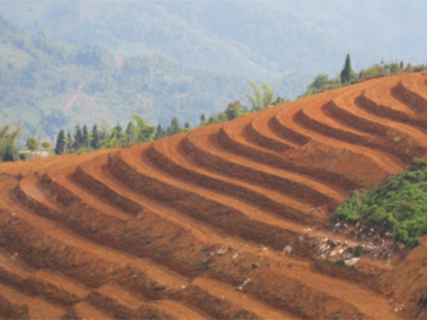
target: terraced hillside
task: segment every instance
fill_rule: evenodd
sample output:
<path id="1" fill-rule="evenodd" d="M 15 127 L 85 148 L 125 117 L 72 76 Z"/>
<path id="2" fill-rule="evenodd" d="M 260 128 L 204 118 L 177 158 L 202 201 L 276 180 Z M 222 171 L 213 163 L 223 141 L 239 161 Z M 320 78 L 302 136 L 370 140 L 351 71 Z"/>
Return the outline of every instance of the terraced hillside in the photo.
<path id="1" fill-rule="evenodd" d="M 377 79 L 303 99 L 230 121 L 124 149 L 38 159 L 22 163 L 2 164 L 0 170 L 0 316 L 4 318 L 149 319 L 375 319 L 422 318 L 427 286 L 427 241 L 407 254 L 405 250 L 379 257 L 373 254 L 377 248 L 368 241 L 333 232 L 330 218 L 335 208 L 354 189 L 371 186 L 400 171 L 415 157 L 426 158 L 427 144 L 427 75 L 419 73 Z M 347 258 L 357 249 L 362 257 Z"/>

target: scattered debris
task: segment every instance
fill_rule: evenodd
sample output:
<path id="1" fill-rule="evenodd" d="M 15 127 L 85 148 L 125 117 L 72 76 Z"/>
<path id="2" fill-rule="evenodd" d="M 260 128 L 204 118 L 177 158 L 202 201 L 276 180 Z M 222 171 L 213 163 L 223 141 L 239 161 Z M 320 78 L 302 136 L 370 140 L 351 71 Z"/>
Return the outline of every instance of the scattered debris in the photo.
<path id="1" fill-rule="evenodd" d="M 380 227 L 365 226 L 358 222 L 354 224 L 348 224 L 343 221 L 336 223 L 333 228 L 332 233 L 339 234 L 343 234 L 348 238 L 354 238 L 356 243 L 346 241 L 342 244 L 336 241 L 337 246 L 340 249 L 333 248 L 332 243 L 328 241 L 329 249 L 327 245 L 322 244 L 327 241 L 324 239 L 314 241 L 320 255 L 320 259 L 326 259 L 329 257 L 337 257 L 341 256 L 347 259 L 351 258 L 364 256 L 380 260 L 391 260 L 393 255 L 404 255 L 407 249 L 404 244 L 396 242 L 393 233 L 389 232 L 383 234 Z"/>
<path id="2" fill-rule="evenodd" d="M 217 254 L 219 255 L 223 255 L 229 250 L 223 246 L 219 249 L 218 248 Z"/>
<path id="3" fill-rule="evenodd" d="M 235 252 L 233 256 L 232 257 L 234 261 L 239 255 L 239 252 Z"/>
<path id="4" fill-rule="evenodd" d="M 248 278 L 244 280 L 243 284 L 237 287 L 238 292 L 239 291 L 242 291 L 243 289 L 247 284 L 248 283 L 250 282 L 250 278 Z"/>
<path id="5" fill-rule="evenodd" d="M 10 259 L 15 260 L 17 259 L 18 255 L 18 254 L 16 251 L 11 257 Z"/>
<path id="6" fill-rule="evenodd" d="M 289 245 L 288 245 L 284 248 L 283 253 L 286 254 L 290 255 L 292 250 L 292 247 Z"/>
<path id="7" fill-rule="evenodd" d="M 351 266 L 357 263 L 361 258 L 360 257 L 358 258 L 351 258 L 344 261 L 344 264 L 347 266 Z"/>

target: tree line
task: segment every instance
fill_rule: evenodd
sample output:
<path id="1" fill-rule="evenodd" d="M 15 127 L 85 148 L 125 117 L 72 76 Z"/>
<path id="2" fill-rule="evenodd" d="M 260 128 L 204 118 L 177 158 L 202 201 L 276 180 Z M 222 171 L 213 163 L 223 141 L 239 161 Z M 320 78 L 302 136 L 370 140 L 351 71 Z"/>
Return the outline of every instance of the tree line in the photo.
<path id="1" fill-rule="evenodd" d="M 103 148 L 113 148 L 127 146 L 138 143 L 141 143 L 153 141 L 156 135 L 155 128 L 147 124 L 145 120 L 140 116 L 134 113 L 125 130 L 119 123 L 111 129 L 107 122 L 104 122 L 102 126 L 100 127 L 95 123 L 90 131 L 85 124 L 82 128 L 78 125 L 76 125 L 74 133 L 69 132 L 66 134 L 63 128 L 61 129 L 56 139 L 55 154 L 62 154 L 87 151 L 88 150 L 95 150 Z"/>
<path id="2" fill-rule="evenodd" d="M 193 129 L 189 122 L 185 122 L 183 128 L 175 115 L 172 120 L 170 125 L 165 128 L 160 124 L 155 127 L 148 125 L 141 116 L 134 114 L 125 129 L 119 124 L 112 128 L 104 121 L 101 126 L 94 124 L 90 131 L 86 124 L 81 127 L 77 124 L 73 133 L 61 129 L 58 133 L 54 150 L 54 154 L 80 153 L 85 151 L 129 146 L 134 144 L 148 142 L 175 134 L 188 131 Z M 376 64 L 358 73 L 352 70 L 350 54 L 347 54 L 342 72 L 335 78 L 331 78 L 326 74 L 322 73 L 316 76 L 305 92 L 299 97 L 303 97 L 377 77 L 394 74 L 422 71 L 426 69 L 425 65 L 412 66 L 409 62 L 406 66 L 403 61 L 399 62 Z M 204 114 L 200 115 L 200 120 L 196 127 L 202 126 L 234 119 L 252 112 L 260 111 L 269 107 L 286 103 L 287 99 L 280 97 L 275 98 L 275 90 L 265 81 L 261 86 L 251 80 L 248 84 L 254 93 L 245 93 L 245 97 L 249 100 L 251 106 L 246 106 L 239 100 L 228 103 L 226 109 L 208 117 Z M 19 152 L 16 141 L 22 134 L 22 127 L 13 128 L 10 124 L 0 129 L 0 162 L 26 160 L 28 156 Z M 39 142 L 35 137 L 31 137 L 26 140 L 27 148 L 33 152 L 39 150 Z M 51 153 L 51 143 L 45 140 L 41 145 L 44 151 Z"/>
<path id="3" fill-rule="evenodd" d="M 80 152 L 105 148 L 112 148 L 128 146 L 139 143 L 149 142 L 161 138 L 188 131 L 193 130 L 189 122 L 185 122 L 184 127 L 181 126 L 176 116 L 174 116 L 169 126 L 165 128 L 159 123 L 156 128 L 147 124 L 141 116 L 134 114 L 131 120 L 124 131 L 120 123 L 111 129 L 105 121 L 100 128 L 96 123 L 90 131 L 86 125 L 82 127 L 76 126 L 73 134 L 70 132 L 66 133 L 62 128 L 57 137 L 55 150 L 55 154 L 62 154 Z M 204 126 L 210 124 L 234 119 L 248 113 L 265 109 L 272 105 L 286 102 L 289 100 L 279 97 L 274 101 L 274 94 L 275 90 L 265 81 L 261 87 L 255 82 L 249 82 L 249 86 L 253 89 L 254 94 L 246 93 L 245 95 L 252 104 L 251 108 L 242 104 L 240 100 L 230 102 L 225 110 L 209 117 L 208 120 L 203 113 L 197 126 L 198 127 Z"/>
<path id="4" fill-rule="evenodd" d="M 300 98 L 345 86 L 368 80 L 373 78 L 404 73 L 415 72 L 426 70 L 427 66 L 423 64 L 417 65 L 412 65 L 410 62 L 405 65 L 404 61 L 387 63 L 383 61 L 379 64 L 377 63 L 372 66 L 362 70 L 358 73 L 352 69 L 350 54 L 347 54 L 343 68 L 339 75 L 334 78 L 329 78 L 329 75 L 322 73 L 318 74 L 313 81 L 308 87 L 306 91 L 298 97 Z"/>

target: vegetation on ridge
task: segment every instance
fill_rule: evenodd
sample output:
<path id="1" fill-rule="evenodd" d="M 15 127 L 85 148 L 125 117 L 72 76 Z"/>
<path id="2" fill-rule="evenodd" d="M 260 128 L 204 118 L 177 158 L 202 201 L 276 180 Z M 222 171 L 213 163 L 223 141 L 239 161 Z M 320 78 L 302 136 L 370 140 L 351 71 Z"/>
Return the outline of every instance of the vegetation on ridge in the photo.
<path id="1" fill-rule="evenodd" d="M 355 223 L 360 222 L 365 225 L 380 228 L 382 233 L 391 232 L 394 236 L 396 241 L 406 244 L 410 247 L 414 247 L 420 244 L 419 237 L 427 233 L 427 163 L 423 160 L 415 158 L 406 170 L 388 179 L 383 185 L 374 187 L 368 190 L 352 192 L 346 201 L 337 208 L 333 218 L 335 222 L 345 220 L 351 223 Z"/>
<path id="2" fill-rule="evenodd" d="M 404 61 L 388 63 L 381 62 L 381 64 L 375 64 L 372 66 L 362 70 L 358 74 L 351 68 L 351 59 L 349 54 L 347 54 L 344 66 L 340 74 L 333 78 L 329 78 L 329 74 L 322 73 L 318 74 L 310 84 L 305 92 L 298 97 L 300 98 L 331 90 L 363 81 L 388 75 L 392 75 L 405 73 L 422 71 L 427 68 L 424 64 L 413 66 L 410 62 L 405 66 Z"/>

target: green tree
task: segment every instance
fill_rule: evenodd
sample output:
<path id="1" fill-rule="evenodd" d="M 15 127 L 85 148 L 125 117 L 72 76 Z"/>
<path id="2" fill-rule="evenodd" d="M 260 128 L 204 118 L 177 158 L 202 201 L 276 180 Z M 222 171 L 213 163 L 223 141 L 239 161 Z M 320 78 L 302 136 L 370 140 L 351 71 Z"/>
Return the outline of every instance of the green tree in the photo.
<path id="1" fill-rule="evenodd" d="M 126 139 L 124 142 L 122 138 L 126 135 L 122 133 L 122 127 L 118 124 L 117 126 L 112 129 L 110 137 L 106 145 L 111 148 L 112 147 L 119 147 L 124 143 L 126 143 Z"/>
<path id="2" fill-rule="evenodd" d="M 135 114 L 131 117 L 136 121 L 137 125 L 136 130 L 137 128 L 137 141 L 140 142 L 149 142 L 154 140 L 155 136 L 155 128 L 151 126 L 148 125 L 143 118 L 136 114 Z"/>
<path id="3" fill-rule="evenodd" d="M 44 141 L 43 143 L 42 141 L 42 146 L 45 151 L 49 153 L 50 153 L 51 146 L 52 146 L 50 142 L 48 141 Z"/>
<path id="4" fill-rule="evenodd" d="M 111 132 L 110 138 L 109 139 L 106 144 L 106 145 L 108 148 L 112 148 L 119 147 L 120 146 L 120 142 L 119 135 L 117 128 L 113 128 Z"/>
<path id="5" fill-rule="evenodd" d="M 344 67 L 340 75 L 341 79 L 341 83 L 344 85 L 345 84 L 349 84 L 351 80 L 352 76 L 352 74 L 354 74 L 351 64 L 350 54 L 347 54 Z"/>
<path id="6" fill-rule="evenodd" d="M 56 143 L 55 152 L 58 155 L 63 154 L 65 151 L 66 146 L 65 139 L 65 133 L 63 129 L 61 129 L 58 135 Z"/>
<path id="7" fill-rule="evenodd" d="M 184 130 L 179 124 L 178 120 L 176 116 L 174 116 L 171 122 L 171 124 L 167 129 L 167 136 L 168 136 L 179 133 L 183 132 Z"/>
<path id="8" fill-rule="evenodd" d="M 37 150 L 38 146 L 38 142 L 36 138 L 34 137 L 30 137 L 26 139 L 26 143 L 27 147 L 30 151 L 34 151 L 33 152 Z"/>
<path id="9" fill-rule="evenodd" d="M 18 160 L 19 156 L 19 151 L 16 145 L 16 141 L 18 137 L 22 135 L 22 128 L 20 127 L 15 128 L 11 133 L 10 130 L 12 127 L 10 124 L 0 128 L 0 156 L 2 161 L 14 161 Z"/>
<path id="10" fill-rule="evenodd" d="M 311 95 L 330 90 L 335 89 L 341 86 L 340 80 L 338 78 L 334 79 L 330 79 L 328 75 L 324 73 L 319 73 L 315 78 L 312 83 L 308 86 L 307 90 L 301 95 L 298 97 L 303 97 Z"/>
<path id="11" fill-rule="evenodd" d="M 6 162 L 10 162 L 17 161 L 19 158 L 19 151 L 16 145 L 16 144 L 9 140 L 3 145 L 2 152 L 2 161 Z"/>
<path id="12" fill-rule="evenodd" d="M 373 78 L 380 77 L 387 75 L 387 70 L 382 65 L 378 64 L 374 64 L 374 65 L 368 68 L 363 70 L 363 74 L 362 78 L 365 79 L 369 79 Z"/>
<path id="13" fill-rule="evenodd" d="M 117 124 L 116 127 L 115 126 L 113 130 L 115 129 L 117 132 L 117 138 L 120 139 L 121 139 L 121 138 L 123 131 L 122 126 L 121 128 L 120 124 Z"/>
<path id="14" fill-rule="evenodd" d="M 77 150 L 81 148 L 82 146 L 83 138 L 83 134 L 81 129 L 79 125 L 76 125 L 75 129 L 74 140 L 73 146 L 74 150 Z"/>
<path id="15" fill-rule="evenodd" d="M 273 103 L 274 106 L 279 105 L 285 104 L 286 103 L 290 101 L 285 98 L 278 96 L 280 97 L 277 97 L 275 101 Z"/>
<path id="16" fill-rule="evenodd" d="M 271 105 L 274 100 L 274 94 L 275 90 L 271 88 L 271 87 L 267 82 L 263 82 L 262 85 L 262 91 L 260 87 L 256 82 L 250 81 L 248 84 L 251 86 L 254 91 L 254 95 L 253 95 L 249 93 L 245 93 L 245 95 L 250 101 L 252 105 L 252 111 L 257 111 L 262 110 L 266 108 L 270 105 Z"/>
<path id="17" fill-rule="evenodd" d="M 89 148 L 89 134 L 88 129 L 86 125 L 84 125 L 82 131 L 82 135 L 81 146 Z"/>
<path id="18" fill-rule="evenodd" d="M 91 147 L 96 150 L 97 149 L 99 149 L 99 134 L 98 129 L 96 124 L 94 124 L 92 131 L 92 141 L 90 143 Z"/>
<path id="19" fill-rule="evenodd" d="M 67 139 L 63 140 L 65 141 L 65 146 L 64 153 L 68 153 L 67 152 L 68 149 L 68 152 L 72 152 L 73 148 L 73 144 L 74 144 L 71 133 L 69 131 L 67 134 Z"/>
<path id="20" fill-rule="evenodd" d="M 166 137 L 166 131 L 161 124 L 158 124 L 156 131 L 155 140 L 165 137 Z"/>
<path id="21" fill-rule="evenodd" d="M 135 126 L 134 122 L 130 121 L 128 124 L 125 132 L 127 137 L 127 141 L 129 144 L 133 144 L 135 141 L 135 132 L 136 134 Z"/>
<path id="22" fill-rule="evenodd" d="M 103 124 L 102 129 L 99 135 L 99 143 L 100 147 L 107 144 L 108 141 L 111 135 L 110 132 L 110 127 L 107 121 L 106 120 L 102 120 Z"/>
<path id="23" fill-rule="evenodd" d="M 232 120 L 245 114 L 248 112 L 248 108 L 247 107 L 242 105 L 240 100 L 236 100 L 236 101 L 228 103 L 226 110 L 224 111 L 228 119 L 228 120 Z"/>

